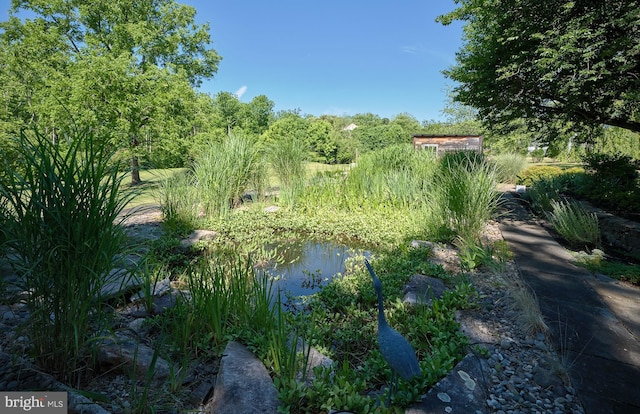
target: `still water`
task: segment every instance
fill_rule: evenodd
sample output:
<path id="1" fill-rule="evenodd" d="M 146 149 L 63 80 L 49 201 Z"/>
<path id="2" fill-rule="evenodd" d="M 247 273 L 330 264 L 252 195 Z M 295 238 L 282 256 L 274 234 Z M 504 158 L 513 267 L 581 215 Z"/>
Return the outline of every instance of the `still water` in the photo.
<path id="1" fill-rule="evenodd" d="M 273 291 L 279 291 L 286 295 L 297 297 L 310 295 L 318 291 L 320 287 L 326 285 L 335 275 L 345 273 L 345 261 L 349 258 L 367 253 L 360 249 L 356 249 L 332 242 L 307 240 L 281 244 L 275 249 L 282 258 L 281 264 L 267 266 L 265 269 L 273 279 Z"/>

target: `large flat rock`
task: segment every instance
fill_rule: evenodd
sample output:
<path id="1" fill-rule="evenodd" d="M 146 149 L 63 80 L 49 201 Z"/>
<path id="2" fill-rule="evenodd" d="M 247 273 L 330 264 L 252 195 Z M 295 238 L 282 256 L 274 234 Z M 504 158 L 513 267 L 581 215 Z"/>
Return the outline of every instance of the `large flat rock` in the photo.
<path id="1" fill-rule="evenodd" d="M 256 357 L 243 345 L 234 341 L 230 341 L 225 348 L 219 370 L 212 400 L 205 407 L 207 413 L 216 414 L 239 414 L 276 413 L 279 405 L 278 394 L 266 368 L 260 360 Z"/>

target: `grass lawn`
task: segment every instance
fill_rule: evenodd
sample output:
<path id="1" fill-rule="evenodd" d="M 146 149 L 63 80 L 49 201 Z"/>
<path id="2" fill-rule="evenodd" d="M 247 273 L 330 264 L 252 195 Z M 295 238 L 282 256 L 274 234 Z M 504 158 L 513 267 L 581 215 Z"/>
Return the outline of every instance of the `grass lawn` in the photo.
<path id="1" fill-rule="evenodd" d="M 145 204 L 157 203 L 155 196 L 155 191 L 163 180 L 174 175 L 186 170 L 186 168 L 175 168 L 171 169 L 162 169 L 140 170 L 140 177 L 142 182 L 139 185 L 131 186 L 131 174 L 128 172 L 122 182 L 121 190 L 126 191 L 132 191 L 136 193 L 135 197 L 130 201 L 127 207 L 134 207 Z"/>

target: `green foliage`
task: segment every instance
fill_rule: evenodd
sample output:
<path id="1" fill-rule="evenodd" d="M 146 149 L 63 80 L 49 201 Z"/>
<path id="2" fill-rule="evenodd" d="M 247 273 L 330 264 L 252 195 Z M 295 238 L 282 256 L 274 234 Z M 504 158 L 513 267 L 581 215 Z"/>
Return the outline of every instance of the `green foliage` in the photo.
<path id="1" fill-rule="evenodd" d="M 636 63 L 640 38 L 628 35 L 635 30 L 640 14 L 637 1 L 613 2 L 602 0 L 590 2 L 521 0 L 505 2 L 489 2 L 482 0 L 469 0 L 457 3 L 459 8 L 437 19 L 445 25 L 459 19 L 465 23 L 464 44 L 457 55 L 457 64 L 444 73 L 460 85 L 453 89 L 458 102 L 478 109 L 480 118 L 490 127 L 508 126 L 511 121 L 521 119 L 538 129 L 539 122 L 552 127 L 570 125 L 575 129 L 595 127 L 605 123 L 640 132 L 637 116 L 640 102 L 637 92 L 640 85 L 640 78 Z"/>
<path id="2" fill-rule="evenodd" d="M 424 193 L 435 166 L 435 157 L 424 151 L 415 151 L 409 144 L 392 146 L 362 155 L 355 167 L 351 168 L 346 175 L 342 174 L 327 175 L 313 179 L 313 186 L 308 186 L 303 200 L 305 209 L 314 210 L 320 206 L 328 208 L 354 210 L 417 206 L 423 203 Z"/>
<path id="3" fill-rule="evenodd" d="M 338 149 L 338 143 L 336 139 L 336 135 L 331 124 L 327 121 L 321 119 L 312 121 L 307 131 L 306 142 L 310 152 L 310 160 L 326 163 L 333 162 L 335 163 Z"/>
<path id="4" fill-rule="evenodd" d="M 515 183 L 519 174 L 526 168 L 526 157 L 520 154 L 514 153 L 502 153 L 491 158 L 492 162 L 496 163 L 498 175 L 497 180 L 502 183 Z"/>
<path id="5" fill-rule="evenodd" d="M 155 191 L 155 198 L 162 207 L 163 219 L 163 225 L 171 233 L 185 233 L 194 228 L 198 218 L 199 208 L 199 201 L 193 176 L 187 172 L 183 172 L 164 179 Z"/>
<path id="6" fill-rule="evenodd" d="M 267 144 L 274 142 L 278 142 L 282 140 L 293 140 L 303 145 L 307 142 L 306 139 L 307 131 L 309 127 L 309 120 L 306 119 L 297 114 L 293 113 L 294 114 L 287 114 L 279 118 L 271 124 L 267 130 L 261 135 L 261 141 Z"/>
<path id="7" fill-rule="evenodd" d="M 211 143 L 207 149 L 195 159 L 192 172 L 196 182 L 199 199 L 205 212 L 211 215 L 226 215 L 232 207 L 239 205 L 243 193 L 252 189 L 263 190 L 266 177 L 266 167 L 264 163 L 256 141 L 252 138 L 243 134 L 231 134 L 220 143 Z"/>
<path id="8" fill-rule="evenodd" d="M 635 160 L 640 160 L 640 134 L 622 128 L 614 127 L 605 127 L 602 134 L 596 138 L 593 147 L 593 152 L 599 154 L 626 155 Z"/>
<path id="9" fill-rule="evenodd" d="M 132 183 L 137 181 L 136 169 L 141 159 L 172 166 L 185 161 L 184 156 L 195 116 L 196 94 L 193 87 L 216 73 L 220 58 L 210 46 L 209 25 L 195 24 L 195 8 L 169 0 L 161 0 L 142 2 L 112 1 L 108 7 L 98 2 L 80 3 L 69 0 L 53 0 L 43 6 L 37 2 L 25 1 L 13 3 L 7 21 L 0 23 L 0 65 L 3 69 L 0 76 L 3 85 L 8 85 L 1 99 L 0 125 L 6 132 L 15 134 L 34 120 L 55 140 L 62 125 L 73 125 L 92 130 L 95 139 L 104 139 L 125 152 L 132 161 Z M 28 20 L 16 17 L 28 14 Z"/>
<path id="10" fill-rule="evenodd" d="M 306 146 L 292 136 L 287 136 L 267 143 L 267 157 L 280 182 L 280 198 L 290 208 L 294 206 L 304 187 L 306 171 L 303 163 L 307 154 Z"/>
<path id="11" fill-rule="evenodd" d="M 585 157 L 586 167 L 586 176 L 573 189 L 577 194 L 610 211 L 624 214 L 628 212 L 637 212 L 640 207 L 640 185 L 638 179 L 638 168 L 640 168 L 640 162 L 633 160 L 628 156 L 619 154 L 592 154 Z"/>
<path id="12" fill-rule="evenodd" d="M 586 245 L 590 247 L 595 247 L 600 245 L 600 231 L 598 223 L 598 219 L 595 213 L 591 213 L 586 210 L 577 202 L 570 202 L 552 200 L 550 204 L 552 209 L 549 213 L 548 217 L 554 229 L 564 238 L 571 243 L 577 245 Z"/>
<path id="13" fill-rule="evenodd" d="M 316 327 L 315 345 L 329 351 L 332 358 L 340 363 L 333 370 L 319 369 L 314 370 L 315 379 L 306 387 L 284 380 L 276 380 L 286 412 L 308 412 L 316 410 L 347 410 L 365 413 L 374 412 L 394 412 L 400 407 L 405 407 L 422 395 L 425 389 L 447 374 L 463 356 L 467 344 L 455 319 L 455 309 L 467 307 L 475 295 L 468 285 L 460 285 L 440 299 L 434 301 L 431 306 L 406 306 L 400 299 L 402 288 L 407 281 L 408 276 L 417 272 L 434 276 L 442 275 L 440 268 L 428 265 L 429 250 L 401 248 L 383 255 L 373 262 L 382 281 L 387 319 L 391 325 L 409 339 L 418 354 L 423 376 L 408 382 L 399 381 L 398 391 L 391 401 L 391 407 L 385 407 L 386 395 L 376 395 L 379 388 L 388 384 L 390 369 L 380 353 L 375 340 L 376 318 L 376 299 L 370 277 L 360 262 L 354 271 L 337 278 L 312 299 L 308 307 Z"/>
<path id="14" fill-rule="evenodd" d="M 363 152 L 376 150 L 403 143 L 408 143 L 411 138 L 411 134 L 407 134 L 399 124 L 384 124 L 383 125 L 367 126 L 359 127 L 353 131 L 353 135 L 358 141 Z"/>
<path id="15" fill-rule="evenodd" d="M 588 171 L 596 176 L 597 180 L 604 181 L 604 186 L 613 186 L 617 188 L 623 188 L 633 186 L 638 176 L 638 170 L 640 167 L 640 161 L 635 161 L 629 156 L 618 154 L 603 154 L 593 153 L 587 155 L 584 160 Z"/>
<path id="16" fill-rule="evenodd" d="M 167 337 L 173 353 L 178 356 L 188 354 L 195 356 L 202 354 L 221 352 L 229 339 L 238 339 L 254 346 L 265 340 L 276 328 L 279 308 L 272 306 L 275 300 L 268 277 L 264 274 L 256 274 L 251 262 L 238 256 L 232 256 L 225 261 L 216 261 L 209 257 L 194 262 L 186 270 L 184 276 L 189 294 L 164 314 L 158 317 L 156 323 Z"/>
<path id="17" fill-rule="evenodd" d="M 499 175 L 495 165 L 488 162 L 479 154 L 474 152 L 447 153 L 441 160 L 428 196 L 427 203 L 432 220 L 436 220 L 440 230 L 438 232 L 440 237 L 449 241 L 456 235 L 470 241 L 477 240 L 485 224 L 496 212 L 499 202 L 499 195 L 496 189 L 497 179 Z"/>
<path id="18" fill-rule="evenodd" d="M 534 162 L 538 163 L 543 161 L 543 160 L 545 156 L 545 150 L 541 148 L 536 148 L 538 149 L 533 150 L 530 154 Z"/>
<path id="19" fill-rule="evenodd" d="M 119 196 L 118 191 L 123 176 L 110 163 L 111 149 L 88 134 L 77 133 L 65 137 L 64 144 L 55 144 L 37 131 L 32 134 L 22 133 L 18 141 L 17 150 L 24 164 L 21 170 L 9 170 L 5 180 L 0 183 L 0 197 L 4 200 L 2 211 L 4 246 L 15 251 L 9 258 L 28 294 L 26 299 L 30 310 L 27 332 L 33 344 L 33 354 L 41 367 L 72 383 L 90 367 L 92 347 L 107 325 L 108 310 L 103 307 L 103 288 L 122 248 L 125 238 L 122 228 L 115 224 L 128 199 Z"/>
<path id="20" fill-rule="evenodd" d="M 563 182 L 559 177 L 561 176 L 552 176 L 550 177 L 538 179 L 532 186 L 527 188 L 525 195 L 525 199 L 529 201 L 531 209 L 538 214 L 543 216 L 547 213 L 553 211 L 552 203 L 560 197 L 563 189 Z"/>
<path id="21" fill-rule="evenodd" d="M 640 285 L 640 265 L 608 260 L 601 254 L 597 254 L 597 248 L 589 255 L 585 255 L 576 257 L 576 263 L 594 273 L 603 274 L 613 278 L 631 283 L 635 285 Z"/>
<path id="22" fill-rule="evenodd" d="M 537 182 L 544 178 L 551 178 L 556 177 L 564 173 L 561 167 L 554 166 L 532 166 L 527 168 L 523 171 L 517 176 L 517 184 L 524 185 L 528 187 L 533 185 Z"/>

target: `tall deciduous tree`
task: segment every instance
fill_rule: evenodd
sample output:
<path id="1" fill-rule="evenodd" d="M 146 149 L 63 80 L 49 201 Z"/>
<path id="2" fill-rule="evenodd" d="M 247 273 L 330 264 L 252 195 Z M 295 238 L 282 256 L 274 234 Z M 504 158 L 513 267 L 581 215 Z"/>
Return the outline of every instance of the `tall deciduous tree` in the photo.
<path id="1" fill-rule="evenodd" d="M 526 122 L 563 125 L 570 124 L 577 128 L 608 124 L 640 132 L 640 5 L 639 1 L 603 0 L 519 0 L 505 1 L 483 0 L 455 0 L 459 7 L 450 13 L 438 18 L 444 25 L 458 19 L 465 22 L 464 33 L 465 43 L 457 55 L 457 64 L 444 73 L 460 84 L 455 89 L 456 99 L 463 104 L 478 108 L 480 117 L 491 127 L 507 127 L 511 121 L 522 117 Z"/>
<path id="2" fill-rule="evenodd" d="M 133 2 L 126 0 L 12 0 L 9 20 L 0 24 L 0 44 L 4 50 L 0 67 L 9 70 L 2 77 L 16 88 L 1 98 L 12 105 L 2 115 L 5 121 L 19 127 L 34 120 L 54 133 L 56 129 L 72 122 L 99 131 L 117 146 L 126 150 L 131 158 L 132 184 L 140 181 L 138 166 L 139 147 L 147 141 L 149 133 L 167 130 L 158 126 L 190 129 L 174 118 L 193 116 L 191 104 L 196 101 L 193 88 L 216 73 L 220 58 L 212 47 L 207 25 L 195 25 L 195 8 L 169 0 L 146 0 Z M 35 18 L 22 19 L 17 17 L 24 10 Z M 21 121 L 10 121 L 12 117 L 18 117 Z"/>

